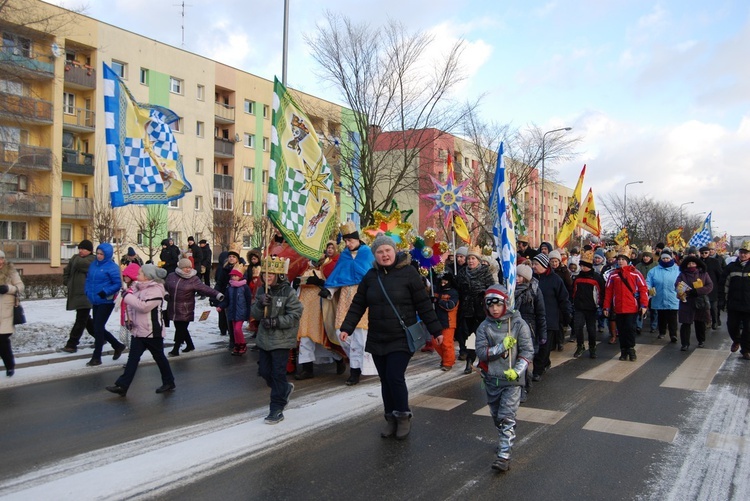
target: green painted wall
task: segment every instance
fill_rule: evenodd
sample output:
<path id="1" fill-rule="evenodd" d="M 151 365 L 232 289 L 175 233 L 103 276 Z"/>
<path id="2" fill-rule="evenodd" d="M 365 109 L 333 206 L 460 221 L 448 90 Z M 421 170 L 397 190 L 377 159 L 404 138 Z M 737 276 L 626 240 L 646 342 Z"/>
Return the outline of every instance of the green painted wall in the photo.
<path id="1" fill-rule="evenodd" d="M 149 104 L 164 106 L 168 108 L 170 99 L 169 82 L 170 76 L 150 69 L 149 72 Z M 160 249 L 160 242 L 167 237 L 169 229 L 168 220 L 168 211 L 166 205 L 153 205 L 148 208 L 148 219 L 158 219 L 159 227 L 155 241 L 156 247 Z"/>

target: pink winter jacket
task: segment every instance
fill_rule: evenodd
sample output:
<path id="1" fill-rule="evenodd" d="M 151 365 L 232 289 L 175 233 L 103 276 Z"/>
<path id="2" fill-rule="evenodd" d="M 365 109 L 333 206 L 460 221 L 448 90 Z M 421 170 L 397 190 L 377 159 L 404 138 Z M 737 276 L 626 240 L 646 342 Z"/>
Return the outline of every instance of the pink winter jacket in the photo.
<path id="1" fill-rule="evenodd" d="M 145 282 L 134 282 L 131 287 L 133 293 L 124 295 L 123 301 L 127 306 L 127 311 L 132 324 L 131 334 L 136 337 L 163 337 L 163 328 L 162 309 L 166 292 L 162 284 L 155 281 L 147 281 Z"/>

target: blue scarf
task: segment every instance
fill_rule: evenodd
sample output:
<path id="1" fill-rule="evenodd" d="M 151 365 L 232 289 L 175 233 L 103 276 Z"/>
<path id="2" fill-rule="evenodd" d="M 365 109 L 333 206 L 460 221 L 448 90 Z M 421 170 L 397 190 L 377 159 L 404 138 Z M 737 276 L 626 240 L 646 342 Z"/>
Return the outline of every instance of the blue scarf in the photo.
<path id="1" fill-rule="evenodd" d="M 665 262 L 660 259 L 659 261 L 659 265 L 662 267 L 667 268 L 672 267 L 675 263 L 674 259 L 670 260 L 669 262 Z"/>
<path id="2" fill-rule="evenodd" d="M 325 286 L 331 288 L 353 285 L 358 285 L 369 269 L 371 269 L 374 261 L 374 256 L 369 246 L 361 244 L 355 257 L 352 257 L 350 250 L 346 248 L 342 251 L 338 261 L 331 274 L 325 281 Z"/>

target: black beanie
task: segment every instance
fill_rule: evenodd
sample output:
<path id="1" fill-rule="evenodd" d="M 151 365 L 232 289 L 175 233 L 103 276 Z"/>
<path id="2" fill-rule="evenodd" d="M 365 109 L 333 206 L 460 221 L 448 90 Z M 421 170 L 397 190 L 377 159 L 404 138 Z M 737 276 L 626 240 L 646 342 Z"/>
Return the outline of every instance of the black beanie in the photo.
<path id="1" fill-rule="evenodd" d="M 93 253 L 94 247 L 93 249 L 93 244 L 90 240 L 86 239 L 83 239 L 78 245 L 78 249 L 83 249 L 88 250 L 88 251 Z"/>

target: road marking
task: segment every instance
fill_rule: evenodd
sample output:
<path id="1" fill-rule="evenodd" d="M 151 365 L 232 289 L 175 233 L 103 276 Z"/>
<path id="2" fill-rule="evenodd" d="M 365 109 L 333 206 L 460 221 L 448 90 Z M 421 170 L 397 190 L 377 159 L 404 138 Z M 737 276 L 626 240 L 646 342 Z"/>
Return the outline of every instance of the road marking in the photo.
<path id="1" fill-rule="evenodd" d="M 684 362 L 680 364 L 676 370 L 670 374 L 660 386 L 664 387 L 698 391 L 706 391 L 717 372 L 728 357 L 728 353 L 724 350 L 718 350 L 696 349 Z"/>
<path id="2" fill-rule="evenodd" d="M 638 369 L 662 349 L 665 345 L 640 344 L 636 345 L 637 359 L 635 362 L 625 361 L 619 361 L 619 354 L 614 356 L 613 358 L 578 376 L 577 378 L 603 381 L 620 382 Z"/>
<path id="3" fill-rule="evenodd" d="M 750 443 L 745 437 L 733 435 L 721 434 L 713 432 L 710 432 L 707 437 L 706 442 L 706 446 L 710 448 L 742 453 L 746 452 L 749 448 L 748 446 Z"/>
<path id="4" fill-rule="evenodd" d="M 672 443 L 677 435 L 678 429 L 674 427 L 657 425 L 597 417 L 593 417 L 584 425 L 583 429 L 593 431 L 632 437 L 642 438 Z"/>
<path id="5" fill-rule="evenodd" d="M 466 402 L 466 400 L 455 399 L 449 398 L 426 395 L 418 395 L 411 399 L 411 405 L 419 407 L 445 411 L 449 411 L 457 407 Z"/>
<path id="6" fill-rule="evenodd" d="M 523 406 L 519 408 L 516 416 L 517 420 L 542 424 L 553 425 L 557 423 L 568 414 L 566 412 L 546 410 L 545 409 L 533 408 Z M 489 406 L 486 406 L 475 412 L 474 415 L 485 416 L 491 416 Z"/>

